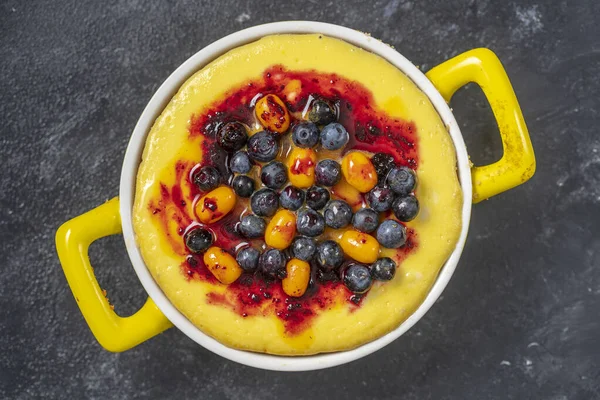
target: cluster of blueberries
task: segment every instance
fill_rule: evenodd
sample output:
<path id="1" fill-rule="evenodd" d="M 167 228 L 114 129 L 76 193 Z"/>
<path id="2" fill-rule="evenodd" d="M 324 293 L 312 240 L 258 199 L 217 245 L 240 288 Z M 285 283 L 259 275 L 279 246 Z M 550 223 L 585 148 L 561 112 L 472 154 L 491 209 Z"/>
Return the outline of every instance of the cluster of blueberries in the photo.
<path id="1" fill-rule="evenodd" d="M 378 183 L 366 196 L 369 206 L 353 213 L 351 206 L 343 200 L 330 199 L 329 187 L 336 185 L 342 177 L 340 163 L 331 159 L 320 160 L 315 167 L 315 184 L 305 191 L 292 185 L 284 186 L 288 182 L 287 167 L 275 159 L 280 151 L 278 134 L 263 130 L 248 138 L 246 127 L 238 122 L 229 122 L 219 129 L 216 137 L 218 145 L 229 153 L 229 170 L 236 175 L 230 184 L 239 197 L 250 198 L 251 213 L 242 216 L 237 227 L 238 233 L 245 238 L 254 239 L 263 237 L 266 229 L 265 217 L 272 217 L 280 207 L 296 212 L 296 231 L 300 236 L 296 237 L 288 249 L 293 257 L 309 262 L 316 262 L 323 273 L 331 273 L 337 271 L 344 261 L 344 252 L 334 240 L 328 240 L 317 243 L 315 238 L 322 234 L 327 226 L 334 229 L 341 229 L 351 224 L 358 231 L 375 234 L 377 241 L 385 248 L 398 248 L 406 243 L 406 231 L 403 225 L 392 219 L 387 219 L 379 224 L 379 213 L 391 210 L 399 221 L 407 222 L 415 218 L 419 210 L 418 201 L 412 193 L 416 185 L 416 176 L 410 168 L 397 166 L 392 156 L 385 153 L 377 153 L 371 159 L 378 176 Z M 296 147 L 311 148 L 319 144 L 329 150 L 339 150 L 348 143 L 349 135 L 345 128 L 337 122 L 334 108 L 325 101 L 316 100 L 313 104 L 308 116 L 310 120 L 297 123 L 292 128 L 292 140 Z M 395 275 L 396 263 L 388 257 L 379 259 L 369 267 L 357 263 L 351 264 L 343 271 L 343 283 L 354 293 L 365 293 L 371 286 L 373 280 L 391 280 Z M 259 270 L 270 277 L 281 279 L 286 275 L 286 252 L 275 249 L 268 249 L 262 253 L 252 246 L 237 251 L 236 259 L 241 268 L 248 272 Z M 193 182 L 200 190 L 207 192 L 217 187 L 223 181 L 218 169 L 212 166 L 204 166 L 192 175 Z M 203 229 L 195 229 L 186 236 L 186 244 L 190 251 L 199 253 L 207 249 L 212 243 L 212 233 Z M 256 190 L 256 183 L 248 174 L 255 162 L 266 163 L 261 167 L 260 179 L 264 187 Z"/>

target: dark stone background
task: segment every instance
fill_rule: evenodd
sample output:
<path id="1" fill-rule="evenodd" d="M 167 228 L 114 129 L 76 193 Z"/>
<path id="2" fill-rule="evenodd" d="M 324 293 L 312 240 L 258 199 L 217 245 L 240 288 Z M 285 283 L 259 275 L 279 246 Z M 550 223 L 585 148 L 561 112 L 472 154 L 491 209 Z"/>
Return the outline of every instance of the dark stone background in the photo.
<path id="1" fill-rule="evenodd" d="M 0 398 L 39 398 L 246 398 L 250 399 L 287 398 L 524 399 L 600 399 L 600 135 L 600 3 L 595 0 L 551 1 L 480 1 L 458 0 L 418 1 L 267 1 L 170 2 L 64 0 L 52 2 L 7 0 L 0 3 L 0 189 L 0 244 L 2 264 L 0 278 Z M 112 354 L 102 349 L 92 337 L 67 286 L 54 250 L 54 231 L 63 222 L 117 195 L 122 157 L 135 122 L 155 90 L 178 65 L 207 44 L 241 28 L 274 20 L 305 19 L 331 22 L 366 31 L 392 45 L 425 70 L 465 50 L 481 46 L 492 48 L 501 58 L 511 78 L 529 126 L 538 162 L 538 172 L 529 183 L 474 207 L 469 238 L 458 269 L 440 301 L 411 331 L 383 350 L 351 364 L 327 370 L 303 373 L 275 373 L 241 366 L 208 352 L 174 328 L 126 353 Z M 121 236 L 102 239 L 92 246 L 91 255 L 101 286 L 106 287 L 119 312 L 127 314 L 139 308 L 146 296 L 127 260 Z M 477 87 L 461 90 L 451 102 L 475 163 L 491 162 L 501 156 L 500 140 L 488 104 Z"/>

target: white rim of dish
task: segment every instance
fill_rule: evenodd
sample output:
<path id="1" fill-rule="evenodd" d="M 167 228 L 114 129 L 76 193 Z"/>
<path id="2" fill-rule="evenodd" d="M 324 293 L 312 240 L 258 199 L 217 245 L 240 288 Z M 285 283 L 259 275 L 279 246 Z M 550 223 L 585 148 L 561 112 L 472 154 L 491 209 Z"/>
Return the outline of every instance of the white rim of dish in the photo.
<path id="1" fill-rule="evenodd" d="M 134 129 L 125 154 L 120 180 L 120 213 L 122 221 L 123 235 L 127 250 L 135 271 L 143 286 L 156 305 L 175 326 L 193 340 L 205 348 L 225 358 L 246 365 L 262 369 L 281 371 L 299 371 L 316 370 L 344 364 L 364 357 L 382 348 L 402 335 L 421 319 L 437 300 L 452 276 L 463 250 L 469 226 L 472 201 L 472 186 L 469 161 L 465 144 L 457 123 L 449 107 L 439 92 L 420 70 L 396 50 L 363 32 L 332 24 L 307 21 L 284 21 L 256 26 L 235 32 L 205 47 L 188 59 L 173 72 L 154 94 L 141 115 Z M 447 127 L 454 144 L 457 155 L 458 174 L 463 193 L 462 228 L 456 247 L 442 268 L 436 281 L 424 301 L 410 317 L 394 330 L 372 341 L 351 350 L 305 356 L 282 356 L 251 352 L 230 348 L 204 333 L 190 322 L 169 300 L 155 281 L 146 266 L 136 244 L 132 221 L 132 209 L 134 200 L 137 171 L 145 144 L 145 139 L 156 119 L 183 83 L 196 72 L 221 55 L 234 48 L 257 40 L 269 34 L 319 33 L 342 40 L 379 55 L 395 66 L 405 74 L 427 95 Z"/>

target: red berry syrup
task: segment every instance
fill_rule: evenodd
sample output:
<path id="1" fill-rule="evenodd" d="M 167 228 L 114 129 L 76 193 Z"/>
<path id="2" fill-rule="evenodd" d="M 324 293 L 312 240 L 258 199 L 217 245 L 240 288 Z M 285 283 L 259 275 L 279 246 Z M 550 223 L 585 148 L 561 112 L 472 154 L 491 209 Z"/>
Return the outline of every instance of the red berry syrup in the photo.
<path id="1" fill-rule="evenodd" d="M 174 252 L 182 257 L 181 271 L 189 279 L 199 279 L 215 285 L 221 285 L 205 266 L 201 255 L 189 254 L 184 244 L 183 235 L 190 225 L 196 223 L 190 206 L 196 198 L 204 194 L 192 183 L 190 177 L 192 170 L 204 165 L 213 165 L 220 171 L 226 183 L 230 181 L 231 173 L 227 167 L 227 154 L 215 142 L 216 133 L 222 124 L 233 121 L 239 121 L 249 126 L 256 124 L 252 100 L 268 94 L 275 94 L 283 100 L 292 117 L 292 123 L 299 118 L 304 118 L 310 102 L 316 98 L 325 99 L 335 105 L 338 112 L 338 120 L 348 131 L 350 140 L 344 151 L 359 150 L 375 153 L 380 152 L 392 155 L 397 164 L 416 169 L 418 165 L 418 151 L 417 128 L 414 122 L 391 117 L 376 107 L 371 92 L 360 83 L 346 79 L 336 74 L 321 73 L 314 71 L 288 71 L 282 66 L 276 65 L 267 69 L 261 78 L 246 83 L 229 91 L 208 109 L 192 117 L 189 129 L 190 142 L 198 136 L 202 136 L 203 159 L 199 165 L 180 161 L 175 164 L 176 182 L 171 188 L 161 183 L 160 197 L 150 200 L 148 207 L 160 225 Z M 253 274 L 245 273 L 235 282 L 229 286 L 224 294 L 208 293 L 207 303 L 224 305 L 243 317 L 276 315 L 283 323 L 289 335 L 298 334 L 308 327 L 312 319 L 322 311 L 344 301 L 354 308 L 359 307 L 367 294 L 357 296 L 347 290 L 336 274 L 323 274 L 322 279 L 318 279 L 313 265 L 313 278 L 307 292 L 301 298 L 293 298 L 284 293 L 280 282 L 265 277 L 258 272 Z M 249 244 L 264 249 L 264 240 L 249 241 L 238 235 L 236 228 L 240 215 L 247 207 L 247 199 L 238 199 L 236 208 L 223 219 L 209 226 L 215 235 L 215 245 L 232 252 Z M 407 244 L 397 251 L 396 259 L 399 263 L 419 246 L 415 230 L 407 229 Z M 287 101 L 286 86 L 293 81 L 299 81 L 300 93 L 296 93 L 292 101 Z M 168 227 L 177 224 L 178 237 L 173 237 Z M 185 199 L 183 193 L 191 193 Z M 303 162 L 298 169 L 306 167 Z"/>

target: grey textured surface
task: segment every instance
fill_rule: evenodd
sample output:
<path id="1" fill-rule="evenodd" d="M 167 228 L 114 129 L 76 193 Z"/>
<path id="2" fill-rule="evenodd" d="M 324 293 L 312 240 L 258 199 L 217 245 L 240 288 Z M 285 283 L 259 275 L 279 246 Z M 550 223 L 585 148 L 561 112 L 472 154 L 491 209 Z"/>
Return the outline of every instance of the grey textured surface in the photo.
<path id="1" fill-rule="evenodd" d="M 0 279 L 0 398 L 246 398 L 250 399 L 291 398 L 520 399 L 600 399 L 600 119 L 600 3 L 595 0 L 551 1 L 413 1 L 401 0 L 341 3 L 324 1 L 280 2 L 223 0 L 218 2 L 64 1 L 4 1 L 0 5 L 0 166 L 0 246 L 3 263 Z M 305 19 L 332 22 L 366 31 L 392 45 L 424 70 L 470 48 L 485 46 L 497 52 L 510 75 L 530 130 L 538 161 L 538 172 L 530 183 L 474 207 L 469 238 L 458 269 L 439 302 L 409 333 L 379 352 L 351 364 L 324 371 L 291 374 L 261 371 L 232 363 L 204 350 L 174 328 L 126 353 L 112 354 L 103 350 L 92 337 L 69 290 L 55 254 L 53 239 L 56 228 L 63 222 L 117 195 L 120 167 L 130 132 L 152 93 L 179 64 L 207 44 L 238 29 L 267 21 Z M 115 236 L 95 242 L 90 253 L 100 281 L 121 314 L 131 313 L 144 302 L 144 292 L 128 262 L 121 237 Z M 501 155 L 500 140 L 488 106 L 479 89 L 469 88 L 458 93 L 452 103 L 475 163 L 492 162 Z"/>

